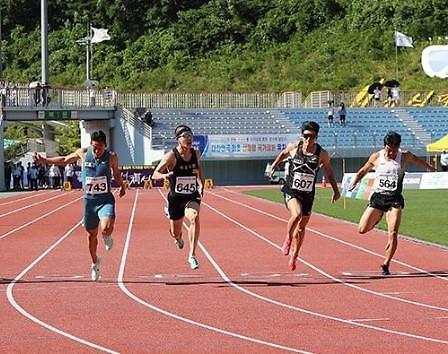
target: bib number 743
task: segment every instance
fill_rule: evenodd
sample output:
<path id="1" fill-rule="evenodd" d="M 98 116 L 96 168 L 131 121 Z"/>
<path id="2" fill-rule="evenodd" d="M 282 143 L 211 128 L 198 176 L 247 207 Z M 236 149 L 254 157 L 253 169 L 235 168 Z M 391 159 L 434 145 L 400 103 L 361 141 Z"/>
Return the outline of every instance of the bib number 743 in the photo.
<path id="1" fill-rule="evenodd" d="M 105 176 L 101 176 L 103 177 L 86 177 L 85 186 L 84 184 L 84 189 L 87 194 L 91 194 L 93 195 L 107 193 L 108 191 L 107 177 Z"/>

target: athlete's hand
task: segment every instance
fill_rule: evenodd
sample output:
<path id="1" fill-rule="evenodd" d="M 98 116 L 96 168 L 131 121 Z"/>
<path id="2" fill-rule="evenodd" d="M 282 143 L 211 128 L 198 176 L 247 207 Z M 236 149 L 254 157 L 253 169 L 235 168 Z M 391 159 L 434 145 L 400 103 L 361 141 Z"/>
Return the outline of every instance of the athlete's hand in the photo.
<path id="1" fill-rule="evenodd" d="M 174 173 L 175 172 L 171 171 L 165 174 L 163 174 L 163 179 L 165 180 L 172 176 Z"/>
<path id="2" fill-rule="evenodd" d="M 200 193 L 201 199 L 203 197 L 204 193 L 204 187 L 205 186 L 201 185 L 200 189 Z"/>
<path id="3" fill-rule="evenodd" d="M 337 190 L 333 191 L 332 199 L 332 203 L 336 202 L 340 197 L 340 193 L 338 188 Z"/>
<path id="4" fill-rule="evenodd" d="M 352 191 L 354 188 L 355 190 L 355 188 L 358 183 L 353 182 L 347 187 L 348 191 Z"/>
<path id="5" fill-rule="evenodd" d="M 45 158 L 38 153 L 36 151 L 33 156 L 33 161 L 37 163 L 45 163 Z"/>
<path id="6" fill-rule="evenodd" d="M 126 188 L 123 184 L 120 188 L 119 192 L 119 196 L 120 198 L 124 196 L 126 193 Z"/>

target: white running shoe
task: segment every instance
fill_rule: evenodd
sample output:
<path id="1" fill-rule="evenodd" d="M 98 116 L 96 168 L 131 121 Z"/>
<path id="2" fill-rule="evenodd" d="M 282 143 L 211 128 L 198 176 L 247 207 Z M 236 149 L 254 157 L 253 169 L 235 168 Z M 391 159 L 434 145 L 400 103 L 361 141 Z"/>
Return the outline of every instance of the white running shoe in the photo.
<path id="1" fill-rule="evenodd" d="M 192 257 L 189 257 L 188 261 L 192 270 L 196 270 L 195 269 L 199 268 L 199 264 L 197 258 L 194 256 L 190 256 Z"/>
<path id="2" fill-rule="evenodd" d="M 105 236 L 103 236 L 103 238 L 105 245 L 105 249 L 106 251 L 110 251 L 112 249 L 113 245 L 113 240 L 111 236 L 109 235 Z"/>
<path id="3" fill-rule="evenodd" d="M 101 261 L 100 257 L 97 257 L 97 261 L 91 265 L 91 279 L 94 281 L 98 281 L 100 277 L 100 267 Z"/>

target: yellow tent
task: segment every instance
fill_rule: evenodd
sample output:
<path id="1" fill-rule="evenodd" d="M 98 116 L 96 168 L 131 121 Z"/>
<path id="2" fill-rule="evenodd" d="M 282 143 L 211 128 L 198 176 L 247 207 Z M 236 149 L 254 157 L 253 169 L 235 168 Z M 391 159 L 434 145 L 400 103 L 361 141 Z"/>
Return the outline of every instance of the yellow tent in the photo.
<path id="1" fill-rule="evenodd" d="M 427 145 L 426 148 L 427 152 L 442 152 L 443 150 L 448 151 L 448 135 L 447 135 L 435 142 Z"/>

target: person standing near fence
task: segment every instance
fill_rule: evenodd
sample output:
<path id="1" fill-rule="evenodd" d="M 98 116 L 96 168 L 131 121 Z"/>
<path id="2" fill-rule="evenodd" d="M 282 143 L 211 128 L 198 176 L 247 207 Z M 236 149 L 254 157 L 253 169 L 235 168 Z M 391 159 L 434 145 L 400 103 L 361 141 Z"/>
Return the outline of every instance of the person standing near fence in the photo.
<path id="1" fill-rule="evenodd" d="M 347 126 L 346 125 L 346 110 L 344 102 L 341 102 L 340 105 L 339 110 L 338 108 L 339 124 L 343 127 Z"/>
<path id="2" fill-rule="evenodd" d="M 338 201 L 340 194 L 337 184 L 330 162 L 330 158 L 328 152 L 317 143 L 317 139 L 320 127 L 318 123 L 311 121 L 305 121 L 301 127 L 301 137 L 299 141 L 288 144 L 286 148 L 277 156 L 271 166 L 271 176 L 274 174 L 277 167 L 285 158 L 289 158 L 288 172 L 286 177 L 286 181 L 282 188 L 285 204 L 290 213 L 290 215 L 287 225 L 287 233 L 286 238 L 282 247 L 282 253 L 286 256 L 290 254 L 289 266 L 293 272 L 296 268 L 297 258 L 304 239 L 306 227 L 310 217 L 315 194 L 315 186 L 317 178 L 317 173 L 321 165 L 323 166 L 328 180 L 333 190 L 332 202 Z M 292 252 L 289 251 L 292 245 Z"/>
<path id="3" fill-rule="evenodd" d="M 366 174 L 371 170 L 375 170 L 375 178 L 373 190 L 368 206 L 361 217 L 358 228 L 359 233 L 363 234 L 368 232 L 374 228 L 384 215 L 386 215 L 386 219 L 388 239 L 386 247 L 384 261 L 381 266 L 382 274 L 386 276 L 390 274 L 389 266 L 397 248 L 399 227 L 401 222 L 402 212 L 405 205 L 402 193 L 405 169 L 408 164 L 412 164 L 432 172 L 435 168 L 408 151 L 403 151 L 400 149 L 401 137 L 398 133 L 391 131 L 384 136 L 384 148 L 378 152 L 373 153 L 365 164 L 359 170 L 351 183 L 348 187 L 349 192 L 354 190 L 357 185 Z"/>
<path id="4" fill-rule="evenodd" d="M 440 163 L 442 172 L 447 172 L 448 170 L 448 154 L 444 149 L 441 153 L 440 158 Z"/>

